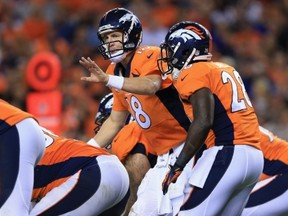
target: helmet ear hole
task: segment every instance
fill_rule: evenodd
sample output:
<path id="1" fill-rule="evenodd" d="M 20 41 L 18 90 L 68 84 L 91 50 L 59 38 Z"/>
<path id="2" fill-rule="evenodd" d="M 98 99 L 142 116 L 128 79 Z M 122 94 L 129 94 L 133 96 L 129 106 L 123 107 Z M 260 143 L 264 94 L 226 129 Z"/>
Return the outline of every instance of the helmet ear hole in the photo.
<path id="1" fill-rule="evenodd" d="M 186 50 L 183 51 L 182 55 L 184 59 L 187 59 L 191 53 L 190 51 L 186 49 Z"/>
<path id="2" fill-rule="evenodd" d="M 123 42 L 126 43 L 129 39 L 129 37 L 127 33 L 124 33 L 123 36 Z"/>

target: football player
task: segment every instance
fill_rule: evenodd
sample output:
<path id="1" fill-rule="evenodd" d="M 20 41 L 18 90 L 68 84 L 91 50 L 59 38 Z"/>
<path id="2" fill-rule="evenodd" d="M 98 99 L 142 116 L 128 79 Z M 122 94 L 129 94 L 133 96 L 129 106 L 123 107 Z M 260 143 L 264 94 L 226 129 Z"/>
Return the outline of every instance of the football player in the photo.
<path id="1" fill-rule="evenodd" d="M 206 149 L 193 168 L 192 173 L 188 182 L 191 186 L 191 192 L 180 210 L 179 215 L 221 215 L 225 216 L 240 215 L 246 203 L 252 189 L 257 182 L 263 168 L 263 155 L 260 149 L 260 138 L 258 121 L 253 107 L 250 101 L 241 78 L 236 69 L 224 63 L 211 61 L 212 56 L 211 52 L 212 40 L 210 33 L 205 27 L 198 23 L 190 21 L 184 21 L 171 26 L 161 46 L 161 56 L 158 62 L 159 67 L 164 75 L 170 74 L 177 90 L 183 102 L 190 107 L 188 115 L 192 120 L 183 149 L 163 181 L 163 193 L 169 193 L 169 188 L 174 186 L 170 183 L 178 182 L 186 165 L 197 152 L 202 148 Z"/>
<path id="2" fill-rule="evenodd" d="M 102 147 L 110 144 L 115 136 L 125 124 L 129 112 L 133 117 L 153 150 L 158 156 L 157 162 L 155 166 L 147 172 L 139 187 L 137 194 L 137 200 L 130 211 L 138 215 L 162 214 L 159 208 L 162 194 L 161 187 L 161 180 L 169 168 L 169 162 L 177 157 L 185 139 L 190 122 L 189 118 L 185 114 L 184 108 L 179 98 L 176 90 L 170 80 L 162 80 L 161 73 L 157 66 L 157 61 L 160 51 L 159 47 L 147 46 L 140 47 L 142 39 L 142 26 L 138 18 L 129 10 L 122 8 L 116 8 L 106 12 L 101 19 L 98 28 L 98 36 L 101 43 L 99 49 L 103 57 L 112 61 L 105 74 L 94 61 L 89 58 L 82 57 L 79 62 L 90 72 L 90 76 L 82 77 L 81 80 L 92 82 L 101 82 L 106 84 L 111 89 L 114 99 L 111 115 L 104 123 L 99 131 L 93 139 L 95 143 Z M 178 199 L 183 199 L 183 190 L 173 198 Z"/>
<path id="3" fill-rule="evenodd" d="M 19 215 L 24 216 L 29 216 L 29 209 L 33 186 L 34 167 L 41 158 L 44 152 L 45 144 L 44 135 L 36 119 L 30 114 L 19 109 L 5 101 L 0 99 L 0 180 L 0 215 L 11 216 Z"/>
<path id="4" fill-rule="evenodd" d="M 147 140 L 143 135 L 141 129 L 134 120 L 135 119 L 129 117 L 126 121 L 126 125 L 120 130 L 113 140 L 111 145 L 108 145 L 108 148 L 112 154 L 114 154 L 121 160 L 125 167 L 129 175 L 130 183 L 130 194 L 128 202 L 126 208 L 126 212 L 124 215 L 128 214 L 133 203 L 136 201 L 138 188 L 144 176 L 149 169 L 155 165 L 157 157 L 153 151 L 150 147 Z M 95 134 L 99 131 L 102 125 L 105 121 L 110 115 L 112 110 L 113 102 L 113 94 L 109 93 L 100 101 L 99 108 L 95 120 L 96 127 L 95 130 Z"/>
<path id="5" fill-rule="evenodd" d="M 287 203 L 288 195 L 288 158 L 287 154 L 288 150 L 288 141 L 281 139 L 268 130 L 260 126 L 260 142 L 261 148 L 263 152 L 264 158 L 264 169 L 259 181 L 253 189 L 252 193 L 251 193 L 247 204 L 241 216 L 277 216 L 288 215 L 288 207 Z"/>
<path id="6" fill-rule="evenodd" d="M 45 154 L 39 163 L 35 168 L 35 174 L 33 195 L 32 200 L 35 204 L 30 213 L 30 216 L 43 215 L 67 215 L 76 216 L 83 215 L 87 216 L 102 215 L 113 215 L 118 216 L 123 213 L 129 194 L 129 178 L 127 172 L 122 164 L 117 157 L 108 153 L 105 149 L 92 146 L 78 140 L 65 138 L 54 134 L 42 127 L 45 134 L 46 148 Z"/>

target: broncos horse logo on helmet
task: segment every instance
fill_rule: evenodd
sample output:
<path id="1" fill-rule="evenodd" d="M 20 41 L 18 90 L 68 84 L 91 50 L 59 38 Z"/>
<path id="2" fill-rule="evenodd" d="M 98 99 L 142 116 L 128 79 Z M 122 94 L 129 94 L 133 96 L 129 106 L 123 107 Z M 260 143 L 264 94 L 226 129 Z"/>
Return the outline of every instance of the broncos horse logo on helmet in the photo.
<path id="1" fill-rule="evenodd" d="M 200 61 L 210 61 L 212 57 L 211 51 L 212 49 L 212 38 L 210 33 L 205 27 L 198 23 L 190 21 L 185 21 L 178 23 L 171 27 L 166 35 L 165 40 L 160 46 L 161 50 L 161 55 L 158 61 L 158 66 L 162 73 L 165 75 L 172 73 L 173 79 L 177 79 L 182 70 L 187 66 L 195 62 Z"/>
<path id="2" fill-rule="evenodd" d="M 132 51 L 139 47 L 142 41 L 142 26 L 140 21 L 137 16 L 130 11 L 124 8 L 117 8 L 107 11 L 100 21 L 98 28 L 97 34 L 100 41 L 99 50 L 104 58 L 105 59 L 109 59 L 112 61 L 120 62 L 116 60 L 120 58 L 123 59 L 127 54 L 127 52 Z M 122 43 L 122 48 L 116 51 L 110 52 L 109 45 L 114 42 L 105 42 L 102 35 L 114 31 L 121 31 L 123 34 L 121 43 Z"/>
<path id="3" fill-rule="evenodd" d="M 109 93 L 100 101 L 98 111 L 96 114 L 95 119 L 96 128 L 95 126 L 94 132 L 97 133 L 100 129 L 102 125 L 105 121 L 110 115 L 111 113 L 114 100 L 113 95 L 112 93 Z"/>
<path id="4" fill-rule="evenodd" d="M 99 131 L 102 125 L 110 115 L 112 111 L 112 107 L 114 102 L 113 93 L 109 93 L 100 101 L 98 111 L 96 114 L 95 118 L 95 122 L 96 126 L 94 130 L 95 134 Z M 126 124 L 127 124 L 135 119 L 130 115 L 127 117 Z"/>

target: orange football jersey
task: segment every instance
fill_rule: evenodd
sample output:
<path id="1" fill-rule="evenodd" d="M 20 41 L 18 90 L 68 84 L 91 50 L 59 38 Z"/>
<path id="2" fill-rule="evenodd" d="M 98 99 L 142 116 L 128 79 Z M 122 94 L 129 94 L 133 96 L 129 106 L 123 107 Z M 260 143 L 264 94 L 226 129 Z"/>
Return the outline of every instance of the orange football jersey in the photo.
<path id="1" fill-rule="evenodd" d="M 262 127 L 260 127 L 260 143 L 261 147 L 264 157 L 264 168 L 263 173 L 260 179 L 262 180 L 268 177 L 284 173 L 287 173 L 288 169 L 288 142 L 274 135 L 273 133 L 266 129 Z"/>
<path id="2" fill-rule="evenodd" d="M 215 100 L 215 108 L 213 128 L 210 131 L 205 143 L 208 148 L 215 145 L 247 144 L 260 149 L 260 145 L 259 141 L 260 137 L 258 126 L 258 120 L 253 107 L 250 101 L 239 73 L 232 67 L 226 64 L 215 62 L 199 62 L 185 68 L 174 83 L 180 95 L 181 99 L 187 103 L 189 97 L 198 90 L 202 88 L 209 88 L 213 95 Z M 193 120 L 192 111 L 192 107 L 184 109 L 189 112 L 188 115 Z"/>
<path id="3" fill-rule="evenodd" d="M 121 90 L 116 90 L 111 87 L 114 97 L 113 110 L 122 111 L 127 110 L 131 113 L 138 124 L 143 130 L 143 134 L 147 139 L 152 149 L 159 155 L 167 152 L 171 148 L 184 142 L 190 122 L 185 113 L 183 106 L 176 90 L 169 78 L 165 80 L 163 80 L 161 89 L 154 95 L 142 95 L 131 93 Z M 161 77 L 161 73 L 157 66 L 157 60 L 159 56 L 160 50 L 158 47 L 151 47 L 147 46 L 145 47 L 141 47 L 137 49 L 132 60 L 125 70 L 120 64 L 111 63 L 106 73 L 113 75 L 121 75 L 125 77 L 143 77 L 147 75 L 157 74 Z"/>
<path id="4" fill-rule="evenodd" d="M 92 146 L 78 140 L 65 138 L 56 135 L 44 129 L 43 130 L 45 134 L 46 149 L 43 157 L 35 168 L 34 187 L 33 193 L 32 200 L 39 199 L 43 198 L 46 194 L 54 188 L 60 185 L 64 182 L 70 177 L 79 171 L 84 166 L 90 162 L 91 160 L 95 160 L 95 156 L 102 155 L 108 155 L 109 153 L 105 149 Z"/>
<path id="5" fill-rule="evenodd" d="M 2 120 L 9 124 L 11 126 L 16 124 L 26 118 L 33 118 L 37 121 L 33 115 L 22 110 L 16 107 L 1 99 L 0 100 L 0 110 L 1 108 L 0 116 L 0 120 Z"/>
<path id="6" fill-rule="evenodd" d="M 145 147 L 147 157 L 149 153 L 155 155 L 157 155 L 156 154 L 150 146 L 148 141 L 142 133 L 141 129 L 136 122 L 131 122 L 123 127 L 120 131 L 115 137 L 112 142 L 112 153 L 114 154 L 123 162 L 127 156 L 135 146 L 138 143 L 142 143 Z"/>

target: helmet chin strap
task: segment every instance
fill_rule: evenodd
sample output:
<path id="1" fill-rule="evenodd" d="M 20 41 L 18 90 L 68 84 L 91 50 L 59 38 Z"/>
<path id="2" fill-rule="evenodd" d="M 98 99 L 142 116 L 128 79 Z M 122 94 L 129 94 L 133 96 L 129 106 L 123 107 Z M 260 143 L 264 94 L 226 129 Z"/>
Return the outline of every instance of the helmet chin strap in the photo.
<path id="1" fill-rule="evenodd" d="M 183 69 L 180 70 L 176 68 L 173 68 L 172 75 L 173 80 L 177 80 L 182 70 Z"/>
<path id="2" fill-rule="evenodd" d="M 128 53 L 126 52 L 124 52 L 124 53 L 120 55 L 118 54 L 124 51 L 118 51 L 112 55 L 117 55 L 114 57 L 110 58 L 111 61 L 116 64 L 117 63 L 118 63 L 124 60 L 126 57 Z"/>
<path id="3" fill-rule="evenodd" d="M 193 57 L 196 51 L 195 47 L 193 50 L 185 62 L 185 63 L 181 69 L 180 70 L 176 68 L 173 68 L 172 74 L 172 78 L 175 80 L 177 80 L 180 74 L 184 68 L 186 68 L 189 63 Z"/>
<path id="4" fill-rule="evenodd" d="M 208 53 L 210 54 L 205 55 L 201 55 L 193 58 L 195 59 L 193 60 L 203 60 L 210 61 L 212 58 L 212 54 Z"/>

